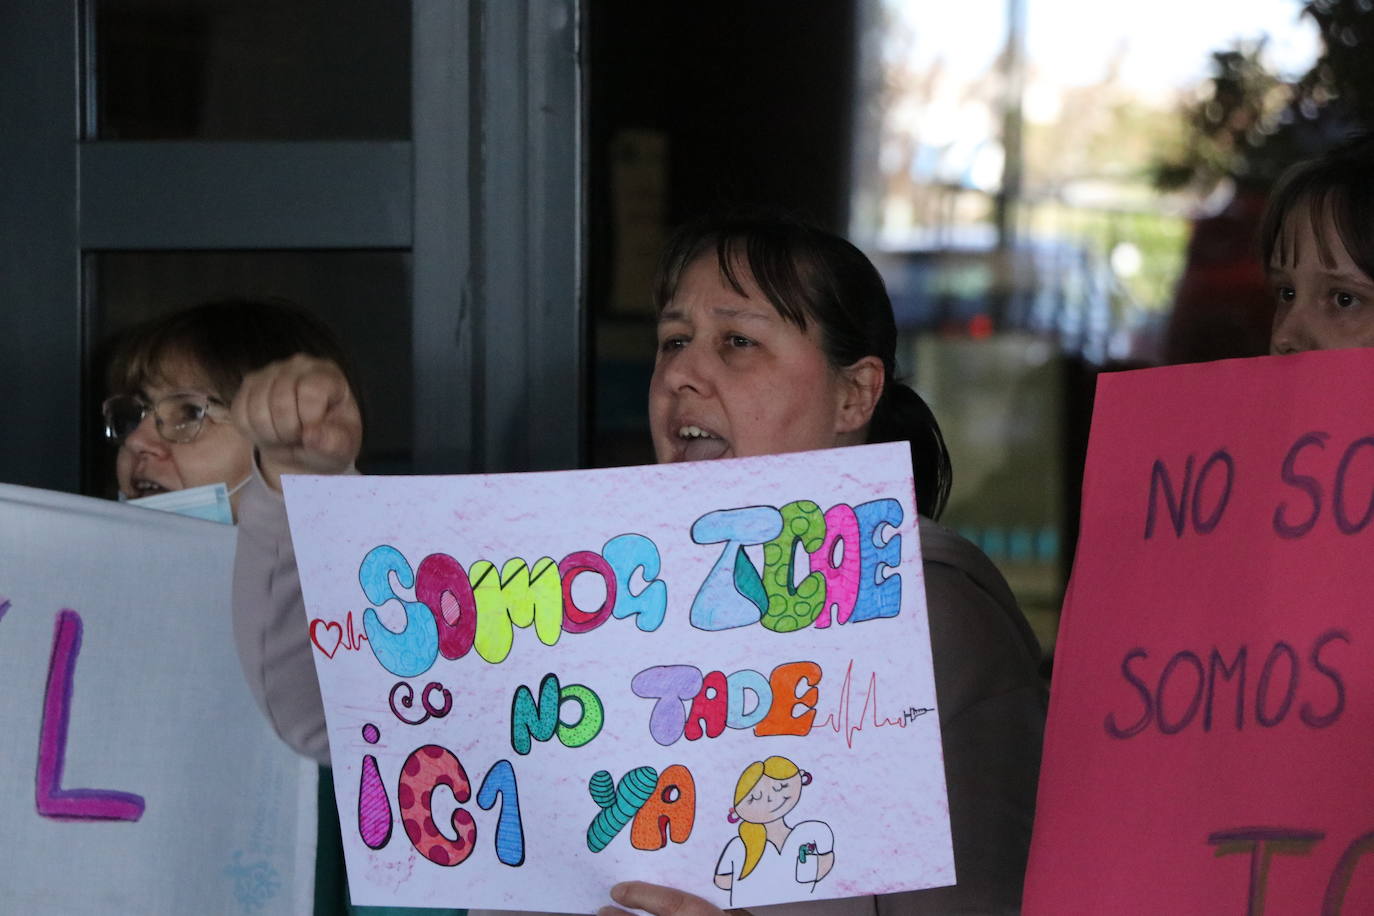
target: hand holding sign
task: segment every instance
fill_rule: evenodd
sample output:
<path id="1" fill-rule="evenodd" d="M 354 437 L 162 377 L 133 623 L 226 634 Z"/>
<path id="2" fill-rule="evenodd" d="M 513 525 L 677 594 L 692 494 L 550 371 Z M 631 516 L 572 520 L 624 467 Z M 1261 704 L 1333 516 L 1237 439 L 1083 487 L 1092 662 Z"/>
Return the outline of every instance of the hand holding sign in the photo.
<path id="1" fill-rule="evenodd" d="M 274 489 L 279 489 L 281 474 L 298 473 L 337 474 L 351 469 L 361 445 L 362 423 L 358 406 L 341 369 L 333 362 L 300 354 L 267 366 L 246 376 L 230 410 L 235 424 L 256 446 L 263 476 Z"/>
<path id="2" fill-rule="evenodd" d="M 611 897 L 617 904 L 659 916 L 724 916 L 724 911 L 702 898 L 676 889 L 640 881 L 630 881 L 617 884 L 611 890 Z M 598 916 L 628 916 L 627 911 L 618 907 L 606 906 L 598 909 Z"/>

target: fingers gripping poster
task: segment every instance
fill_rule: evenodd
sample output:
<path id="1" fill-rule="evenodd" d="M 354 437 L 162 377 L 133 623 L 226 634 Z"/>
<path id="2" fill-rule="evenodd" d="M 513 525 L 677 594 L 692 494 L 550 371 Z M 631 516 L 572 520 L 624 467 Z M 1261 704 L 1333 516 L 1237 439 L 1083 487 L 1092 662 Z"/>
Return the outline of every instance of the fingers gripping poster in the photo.
<path id="1" fill-rule="evenodd" d="M 1365 395 L 1374 390 L 1374 352 L 1366 350 L 1237 361 L 1108 375 L 1100 378 L 1085 478 L 1082 530 L 1058 644 L 1025 906 L 1027 914 L 1374 913 L 1374 533 L 1374 420 Z"/>
<path id="2" fill-rule="evenodd" d="M 255 706 L 239 664 L 231 630 L 230 583 L 236 532 L 229 526 L 63 493 L 0 484 L 0 736 L 0 912 L 59 916 L 206 913 L 264 916 L 308 913 L 313 895 L 317 769 L 283 745 Z"/>
<path id="3" fill-rule="evenodd" d="M 354 902 L 589 912 L 607 902 L 612 883 L 633 878 L 677 886 L 725 907 L 853 895 L 950 884 L 954 879 L 909 453 L 901 444 L 701 464 L 535 474 L 431 478 L 295 477 L 284 486 L 325 708 Z"/>

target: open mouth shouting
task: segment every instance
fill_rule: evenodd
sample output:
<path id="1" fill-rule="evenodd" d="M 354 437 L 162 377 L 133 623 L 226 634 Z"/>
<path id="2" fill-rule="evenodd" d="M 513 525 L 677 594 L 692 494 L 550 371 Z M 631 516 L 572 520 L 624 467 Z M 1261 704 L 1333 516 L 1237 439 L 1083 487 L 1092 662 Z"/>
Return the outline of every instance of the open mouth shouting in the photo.
<path id="1" fill-rule="evenodd" d="M 133 499 L 169 492 L 169 488 L 147 478 L 135 477 L 130 481 L 130 488 L 132 492 L 128 494 L 129 498 Z"/>
<path id="2" fill-rule="evenodd" d="M 710 460 L 722 457 L 729 449 L 729 443 L 710 430 L 693 424 L 679 426 L 677 433 L 679 460 L 689 461 Z"/>

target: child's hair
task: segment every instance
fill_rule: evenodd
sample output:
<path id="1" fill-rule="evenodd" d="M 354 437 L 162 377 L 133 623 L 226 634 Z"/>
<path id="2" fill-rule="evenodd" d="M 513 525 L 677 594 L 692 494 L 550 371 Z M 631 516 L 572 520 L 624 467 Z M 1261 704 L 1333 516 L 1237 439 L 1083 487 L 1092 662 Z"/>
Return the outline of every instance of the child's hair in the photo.
<path id="1" fill-rule="evenodd" d="M 356 398 L 360 396 L 342 347 L 332 329 L 322 320 L 299 306 L 284 300 L 232 299 L 202 303 L 148 321 L 122 333 L 112 353 L 107 383 L 111 394 L 133 394 L 149 383 L 161 381 L 164 373 L 182 360 L 203 375 L 213 394 L 226 403 L 231 402 L 246 375 L 275 361 L 301 353 L 335 362 L 347 376 Z"/>
<path id="2" fill-rule="evenodd" d="M 1289 250 L 1291 236 L 1283 227 L 1289 216 L 1305 207 L 1320 245 L 1328 237 L 1321 227 L 1330 224 L 1356 264 L 1367 275 L 1374 278 L 1374 134 L 1361 134 L 1320 156 L 1295 164 L 1281 176 L 1273 191 L 1261 226 L 1260 241 L 1264 265 L 1292 263 L 1297 253 Z M 1329 256 L 1323 251 L 1319 254 L 1325 261 Z"/>
<path id="3" fill-rule="evenodd" d="M 796 764 L 787 758 L 779 756 L 771 756 L 765 760 L 753 762 L 746 767 L 739 778 L 734 798 L 735 805 L 739 805 L 764 776 L 774 779 L 789 779 L 798 775 L 800 771 Z M 744 844 L 746 853 L 744 866 L 739 877 L 746 878 L 758 864 L 766 847 L 766 829 L 763 824 L 741 820 L 738 829 L 739 835 Z"/>
<path id="4" fill-rule="evenodd" d="M 884 387 L 869 424 L 867 442 L 909 441 L 918 511 L 936 520 L 947 502 L 952 479 L 951 461 L 939 425 L 929 407 L 914 390 L 894 378 L 897 337 L 893 308 L 880 274 L 866 256 L 848 241 L 811 225 L 785 216 L 745 216 L 710 217 L 685 225 L 670 239 L 660 263 L 653 291 L 656 310 L 661 312 L 673 297 L 684 272 L 699 256 L 714 255 L 723 281 L 744 296 L 739 272 L 746 271 L 781 317 L 803 330 L 815 321 L 829 365 L 839 370 L 868 355 L 879 357 L 884 367 Z"/>

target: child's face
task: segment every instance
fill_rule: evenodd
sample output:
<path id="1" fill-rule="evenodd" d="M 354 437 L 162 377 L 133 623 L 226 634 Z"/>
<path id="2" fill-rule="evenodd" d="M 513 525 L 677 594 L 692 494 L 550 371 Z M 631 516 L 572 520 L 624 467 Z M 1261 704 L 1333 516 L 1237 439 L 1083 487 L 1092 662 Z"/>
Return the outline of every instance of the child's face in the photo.
<path id="1" fill-rule="evenodd" d="M 1268 270 L 1270 288 L 1275 298 L 1276 310 L 1271 333 L 1271 353 L 1276 355 L 1315 350 L 1374 346 L 1374 281 L 1357 266 L 1337 233 L 1329 210 L 1323 206 L 1315 213 L 1310 201 L 1296 205 L 1282 223 L 1280 244 L 1276 245 Z"/>

